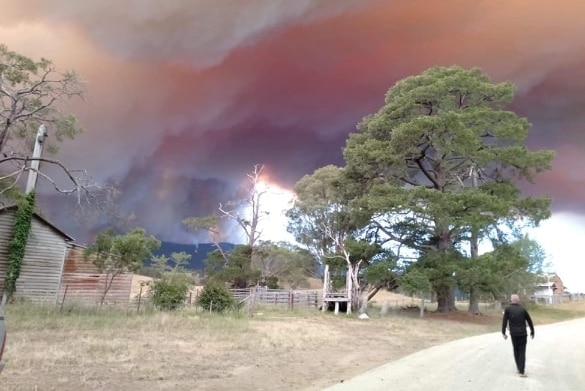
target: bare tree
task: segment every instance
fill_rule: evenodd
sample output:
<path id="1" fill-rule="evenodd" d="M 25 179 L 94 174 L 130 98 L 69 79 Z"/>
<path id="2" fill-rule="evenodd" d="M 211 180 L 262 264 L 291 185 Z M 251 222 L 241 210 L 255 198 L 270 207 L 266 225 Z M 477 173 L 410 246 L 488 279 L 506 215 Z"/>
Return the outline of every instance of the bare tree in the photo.
<path id="1" fill-rule="evenodd" d="M 269 214 L 261 209 L 262 196 L 269 190 L 263 186 L 262 177 L 264 166 L 258 164 L 253 167 L 253 171 L 247 174 L 247 181 L 239 190 L 239 195 L 236 200 L 225 203 L 220 203 L 217 212 L 209 216 L 199 217 L 190 217 L 183 220 L 183 224 L 192 232 L 206 231 L 221 256 L 224 269 L 233 262 L 241 265 L 234 268 L 240 274 L 240 281 L 249 281 L 250 277 L 248 267 L 252 265 L 252 260 L 255 256 L 255 249 L 263 232 L 259 227 L 263 217 Z M 250 251 L 244 251 L 228 253 L 220 246 L 220 241 L 224 234 L 224 224 L 221 223 L 227 219 L 236 222 L 243 232 L 246 239 L 245 245 Z M 242 256 L 249 257 L 245 262 L 247 266 L 242 268 L 241 263 L 244 262 Z"/>
<path id="2" fill-rule="evenodd" d="M 190 217 L 183 220 L 183 224 L 191 231 L 196 233 L 204 231 L 208 233 L 210 241 L 214 244 L 221 254 L 223 258 L 227 261 L 227 255 L 220 246 L 220 242 L 224 235 L 222 227 L 222 219 L 228 219 L 237 223 L 242 230 L 245 236 L 247 245 L 253 248 L 260 238 L 262 233 L 259 227 L 260 222 L 267 212 L 261 210 L 261 198 L 268 190 L 262 187 L 261 177 L 265 166 L 257 164 L 253 166 L 253 171 L 247 174 L 247 182 L 239 190 L 240 198 L 224 203 L 219 203 L 218 212 L 209 216 L 197 217 Z"/>
<path id="3" fill-rule="evenodd" d="M 257 164 L 253 166 L 253 171 L 247 174 L 248 181 L 243 187 L 242 191 L 243 197 L 236 201 L 231 201 L 225 204 L 219 204 L 219 211 L 223 216 L 236 222 L 242 229 L 246 238 L 246 244 L 253 248 L 256 245 L 262 234 L 262 230 L 259 227 L 261 220 L 269 213 L 261 209 L 262 204 L 261 201 L 263 196 L 267 193 L 268 189 L 262 185 L 262 174 L 264 169 L 264 165 Z"/>

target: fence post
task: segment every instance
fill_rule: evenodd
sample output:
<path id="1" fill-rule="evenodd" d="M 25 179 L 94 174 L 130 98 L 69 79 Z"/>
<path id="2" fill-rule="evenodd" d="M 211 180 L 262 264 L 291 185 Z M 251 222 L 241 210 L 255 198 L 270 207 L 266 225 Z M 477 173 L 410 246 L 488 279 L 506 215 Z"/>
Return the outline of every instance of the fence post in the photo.
<path id="1" fill-rule="evenodd" d="M 292 290 L 290 290 L 289 293 L 289 298 L 290 308 L 292 311 L 294 304 L 294 294 Z"/>
<path id="2" fill-rule="evenodd" d="M 388 300 L 385 300 L 381 309 L 381 313 L 382 315 L 386 315 L 388 312 L 389 303 Z"/>
<path id="3" fill-rule="evenodd" d="M 60 312 L 62 312 L 64 303 L 65 301 L 68 289 L 68 285 L 66 285 L 63 297 L 61 303 L 60 308 Z"/>
<path id="4" fill-rule="evenodd" d="M 137 308 L 137 312 L 138 314 L 140 309 L 141 303 L 141 296 L 143 288 L 143 287 L 141 284 L 138 298 Z"/>
<path id="5" fill-rule="evenodd" d="M 249 316 L 253 316 L 253 313 L 256 301 L 256 296 L 257 292 L 256 287 L 252 287 L 251 289 L 250 287 L 250 295 L 248 301 L 248 308 Z"/>

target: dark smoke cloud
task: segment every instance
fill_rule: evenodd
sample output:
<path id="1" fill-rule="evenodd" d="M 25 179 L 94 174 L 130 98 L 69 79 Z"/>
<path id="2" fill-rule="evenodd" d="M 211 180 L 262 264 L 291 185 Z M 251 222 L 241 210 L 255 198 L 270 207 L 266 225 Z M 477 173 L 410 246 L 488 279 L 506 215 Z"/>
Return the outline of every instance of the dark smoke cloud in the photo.
<path id="1" fill-rule="evenodd" d="M 435 65 L 481 66 L 497 81 L 509 80 L 519 86 L 514 108 L 534 124 L 529 140 L 530 147 L 558 150 L 552 173 L 541 175 L 536 185 L 526 188 L 529 193 L 552 195 L 554 210 L 584 215 L 582 195 L 585 135 L 582 131 L 585 82 L 581 75 L 585 59 L 585 3 L 580 0 L 551 1 L 457 0 L 428 1 L 346 0 L 274 0 L 124 1 L 82 1 L 0 0 L 4 16 L 0 36 L 13 49 L 29 55 L 53 58 L 60 67 L 76 69 L 87 81 L 89 100 L 72 108 L 88 131 L 62 148 L 60 157 L 71 166 L 87 168 L 100 182 L 120 183 L 119 206 L 133 221 L 164 239 L 187 241 L 194 239 L 179 224 L 184 217 L 211 213 L 219 201 L 228 198 L 255 163 L 265 163 L 273 180 L 288 188 L 303 175 L 327 163 L 342 164 L 341 150 L 348 135 L 363 116 L 380 108 L 386 90 L 401 78 Z M 54 201 L 58 197 L 46 195 L 51 218 L 83 233 Z M 93 228 L 100 227 L 110 223 L 105 217 Z"/>

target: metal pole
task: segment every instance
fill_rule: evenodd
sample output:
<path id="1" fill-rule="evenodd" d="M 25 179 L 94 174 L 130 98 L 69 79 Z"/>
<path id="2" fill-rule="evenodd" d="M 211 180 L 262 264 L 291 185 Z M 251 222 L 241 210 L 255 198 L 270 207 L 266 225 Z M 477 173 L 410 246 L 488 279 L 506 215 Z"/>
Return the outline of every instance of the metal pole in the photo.
<path id="1" fill-rule="evenodd" d="M 25 193 L 28 194 L 35 189 L 39 166 L 40 162 L 39 158 L 41 157 L 42 151 L 42 147 L 45 137 L 47 137 L 47 131 L 45 125 L 41 124 L 39 127 L 36 138 L 32 157 L 33 159 L 30 165 Z"/>

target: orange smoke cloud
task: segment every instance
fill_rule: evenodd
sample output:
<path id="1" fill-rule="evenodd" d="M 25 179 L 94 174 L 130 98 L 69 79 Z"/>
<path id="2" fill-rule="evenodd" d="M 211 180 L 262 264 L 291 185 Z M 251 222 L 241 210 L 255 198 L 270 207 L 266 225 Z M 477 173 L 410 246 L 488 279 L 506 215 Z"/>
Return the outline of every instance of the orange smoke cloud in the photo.
<path id="1" fill-rule="evenodd" d="M 585 63 L 585 26 L 580 19 L 585 13 L 585 3 L 580 0 L 551 1 L 547 0 L 483 1 L 444 0 L 432 3 L 428 1 L 346 0 L 201 0 L 123 2 L 88 0 L 82 1 L 0 0 L 4 18 L 0 36 L 12 49 L 32 56 L 53 58 L 60 67 L 76 69 L 88 82 L 88 102 L 72 107 L 88 131 L 63 147 L 61 158 L 71 166 L 87 168 L 99 181 L 120 181 L 124 195 L 120 205 L 143 219 L 138 223 L 166 236 L 175 236 L 184 217 L 210 213 L 255 163 L 265 163 L 280 185 L 289 187 L 303 175 L 325 164 L 342 164 L 341 150 L 348 135 L 363 116 L 378 109 L 388 88 L 397 80 L 435 65 L 482 66 L 496 81 L 510 80 L 520 87 L 515 108 L 535 124 L 529 140 L 531 146 L 557 149 L 560 156 L 570 146 L 585 146 L 585 138 L 580 130 L 585 84 L 580 75 Z M 556 159 L 553 175 L 547 175 L 531 192 L 553 193 L 555 209 L 570 206 L 577 211 L 577 196 L 568 190 L 575 179 L 566 168 L 571 163 L 583 166 L 585 159 L 576 153 L 572 159 Z M 554 190 L 546 188 L 554 180 Z M 56 213 L 55 221 L 65 221 Z"/>

